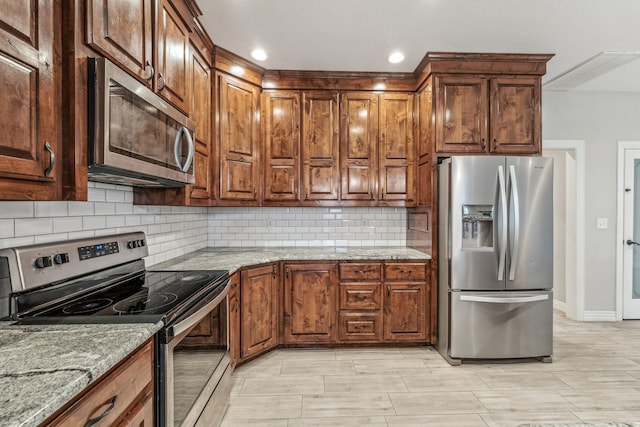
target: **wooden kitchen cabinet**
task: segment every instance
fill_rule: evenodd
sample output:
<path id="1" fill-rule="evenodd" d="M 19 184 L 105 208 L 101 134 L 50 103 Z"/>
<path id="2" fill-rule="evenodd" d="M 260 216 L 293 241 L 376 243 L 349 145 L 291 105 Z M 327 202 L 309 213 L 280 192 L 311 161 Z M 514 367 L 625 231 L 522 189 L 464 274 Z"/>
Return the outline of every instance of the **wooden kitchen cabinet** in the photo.
<path id="1" fill-rule="evenodd" d="M 433 304 L 429 301 L 430 295 L 430 289 L 428 285 L 428 264 L 423 262 L 407 263 L 384 263 L 384 341 L 389 342 L 407 341 L 418 342 L 425 342 L 430 332 L 430 310 Z"/>
<path id="2" fill-rule="evenodd" d="M 328 344 L 335 341 L 335 334 L 337 290 L 337 263 L 284 263 L 284 275 L 283 340 L 284 344 Z"/>
<path id="3" fill-rule="evenodd" d="M 50 421 L 45 421 L 42 425 L 53 426 L 77 426 L 88 425 L 154 427 L 154 359 L 153 340 L 150 339 L 107 374 L 99 379 L 80 396 L 66 407 L 61 414 L 57 415 Z"/>
<path id="4" fill-rule="evenodd" d="M 263 180 L 264 186 L 263 201 L 267 204 L 271 202 L 300 202 L 299 190 L 300 184 L 300 144 L 301 140 L 300 127 L 300 93 L 296 91 L 270 91 L 262 94 L 261 103 L 262 113 L 263 145 Z"/>
<path id="5" fill-rule="evenodd" d="M 229 300 L 229 344 L 231 364 L 234 368 L 240 361 L 240 331 L 241 327 L 240 312 L 240 273 L 237 272 L 231 275 L 229 283 L 229 292 L 228 296 Z"/>
<path id="6" fill-rule="evenodd" d="M 180 0 L 164 0 L 133 2 L 122 0 L 87 0 L 86 39 L 89 46 L 101 53 L 144 83 L 182 111 L 188 113 L 191 93 L 190 80 L 190 47 L 189 40 L 191 21 Z"/>
<path id="7" fill-rule="evenodd" d="M 341 95 L 341 116 L 340 129 L 341 133 L 340 152 L 341 184 L 341 200 L 364 200 L 371 201 L 376 199 L 377 187 L 377 165 L 376 161 L 378 140 L 378 95 L 370 92 L 346 92 Z"/>
<path id="8" fill-rule="evenodd" d="M 302 134 L 302 145 L 301 150 L 303 185 L 304 194 L 303 201 L 312 204 L 317 201 L 338 201 L 340 176 L 339 163 L 339 116 L 338 93 L 331 91 L 307 91 L 302 94 L 303 105 Z"/>
<path id="9" fill-rule="evenodd" d="M 62 169 L 60 162 L 62 154 L 61 71 L 60 46 L 60 3 L 52 0 L 35 0 L 30 2 L 17 2 L 3 1 L 0 5 L 0 91 L 2 98 L 0 113 L 0 198 L 6 200 L 55 200 L 61 198 L 62 186 Z"/>
<path id="10" fill-rule="evenodd" d="M 243 202 L 244 205 L 258 205 L 260 185 L 259 144 L 259 88 L 253 85 L 231 76 L 217 72 L 216 82 L 219 93 L 217 113 L 219 114 L 219 200 L 225 201 Z"/>
<path id="11" fill-rule="evenodd" d="M 506 154 L 534 154 L 540 152 L 541 142 L 540 77 L 445 76 L 436 78 L 436 152 L 441 153 L 450 153 L 481 154 L 485 153 Z"/>
<path id="12" fill-rule="evenodd" d="M 414 179 L 416 163 L 415 161 L 414 128 L 413 108 L 414 96 L 410 94 L 391 93 L 379 95 L 379 116 L 378 175 L 379 190 L 377 199 L 381 201 L 402 201 L 409 205 L 413 204 L 415 197 L 415 184 Z"/>
<path id="13" fill-rule="evenodd" d="M 187 204 L 208 204 L 213 197 L 212 155 L 213 137 L 213 73 L 211 69 L 211 52 L 214 46 L 202 31 L 202 37 L 192 37 L 190 53 L 191 86 L 192 90 L 190 110 L 190 116 L 195 124 L 195 143 L 194 166 L 195 183 L 187 187 L 187 192 L 190 200 L 187 200 Z"/>
<path id="14" fill-rule="evenodd" d="M 340 262 L 339 266 L 338 325 L 338 342 L 365 342 L 372 343 L 381 342 L 383 337 L 382 300 L 382 262 L 356 262 L 352 263 Z"/>
<path id="15" fill-rule="evenodd" d="M 275 347 L 279 344 L 278 335 L 279 303 L 278 305 L 279 286 L 277 264 L 266 265 L 241 271 L 241 277 L 239 293 L 240 307 L 240 359 L 246 359 Z"/>

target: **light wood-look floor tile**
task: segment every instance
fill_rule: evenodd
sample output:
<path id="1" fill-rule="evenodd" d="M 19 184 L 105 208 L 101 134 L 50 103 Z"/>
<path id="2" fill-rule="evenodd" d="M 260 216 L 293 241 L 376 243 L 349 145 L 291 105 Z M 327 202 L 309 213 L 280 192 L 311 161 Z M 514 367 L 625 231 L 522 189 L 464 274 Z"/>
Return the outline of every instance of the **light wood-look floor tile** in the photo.
<path id="1" fill-rule="evenodd" d="M 267 427 L 360 426 L 515 427 L 523 423 L 640 422 L 640 321 L 608 322 L 574 322 L 557 313 L 554 317 L 554 347 L 553 362 L 523 361 L 518 363 L 466 362 L 459 366 L 450 366 L 432 346 L 403 347 L 312 349 L 280 349 L 266 354 L 236 369 L 232 376 L 231 402 L 224 420 L 224 427 Z"/>

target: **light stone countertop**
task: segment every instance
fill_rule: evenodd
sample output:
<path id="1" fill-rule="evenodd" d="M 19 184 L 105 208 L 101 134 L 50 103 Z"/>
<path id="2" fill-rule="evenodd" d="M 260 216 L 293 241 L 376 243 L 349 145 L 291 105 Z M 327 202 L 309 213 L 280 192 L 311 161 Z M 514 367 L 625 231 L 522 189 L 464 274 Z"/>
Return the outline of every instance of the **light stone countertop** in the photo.
<path id="1" fill-rule="evenodd" d="M 148 267 L 149 270 L 228 270 L 230 274 L 244 267 L 279 261 L 322 261 L 345 260 L 428 260 L 432 258 L 429 254 L 406 247 L 350 247 L 346 248 L 326 247 L 282 247 L 278 248 L 264 247 L 253 247 L 249 248 L 206 248 Z"/>
<path id="2" fill-rule="evenodd" d="M 162 327 L 162 323 L 152 324 L 116 324 L 66 325 L 14 325 L 9 322 L 0 322 L 0 426 L 36 426 L 73 398 L 93 381 L 109 370 L 151 337 Z"/>

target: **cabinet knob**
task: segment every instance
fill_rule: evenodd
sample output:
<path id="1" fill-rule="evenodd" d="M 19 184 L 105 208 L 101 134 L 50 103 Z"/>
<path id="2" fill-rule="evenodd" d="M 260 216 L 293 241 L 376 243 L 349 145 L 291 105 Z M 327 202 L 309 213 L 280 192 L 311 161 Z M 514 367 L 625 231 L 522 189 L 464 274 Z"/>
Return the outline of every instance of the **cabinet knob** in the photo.
<path id="1" fill-rule="evenodd" d="M 482 150 L 486 150 L 486 143 L 485 138 L 482 138 L 481 142 L 482 144 Z"/>
<path id="2" fill-rule="evenodd" d="M 493 142 L 493 152 L 496 152 L 499 145 L 499 142 L 494 137 Z"/>
<path id="3" fill-rule="evenodd" d="M 165 80 L 161 73 L 158 73 L 158 81 L 157 79 L 158 85 L 157 90 L 160 91 L 164 89 L 165 85 Z"/>
<path id="4" fill-rule="evenodd" d="M 145 77 L 146 80 L 150 82 L 153 78 L 155 73 L 154 67 L 152 65 L 149 61 L 146 61 L 145 70 L 146 74 L 147 72 L 147 77 Z"/>

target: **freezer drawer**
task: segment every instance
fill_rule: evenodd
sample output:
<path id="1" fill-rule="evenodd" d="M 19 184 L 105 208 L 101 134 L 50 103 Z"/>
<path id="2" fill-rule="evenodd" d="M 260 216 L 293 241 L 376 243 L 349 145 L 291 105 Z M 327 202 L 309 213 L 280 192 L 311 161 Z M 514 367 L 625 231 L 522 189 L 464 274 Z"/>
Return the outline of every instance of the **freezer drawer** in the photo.
<path id="1" fill-rule="evenodd" d="M 549 356 L 552 354 L 553 296 L 552 291 L 544 291 L 530 292 L 526 291 L 504 292 L 475 292 L 449 291 L 450 313 L 449 357 L 453 359 L 475 358 L 480 359 L 521 358 Z"/>

